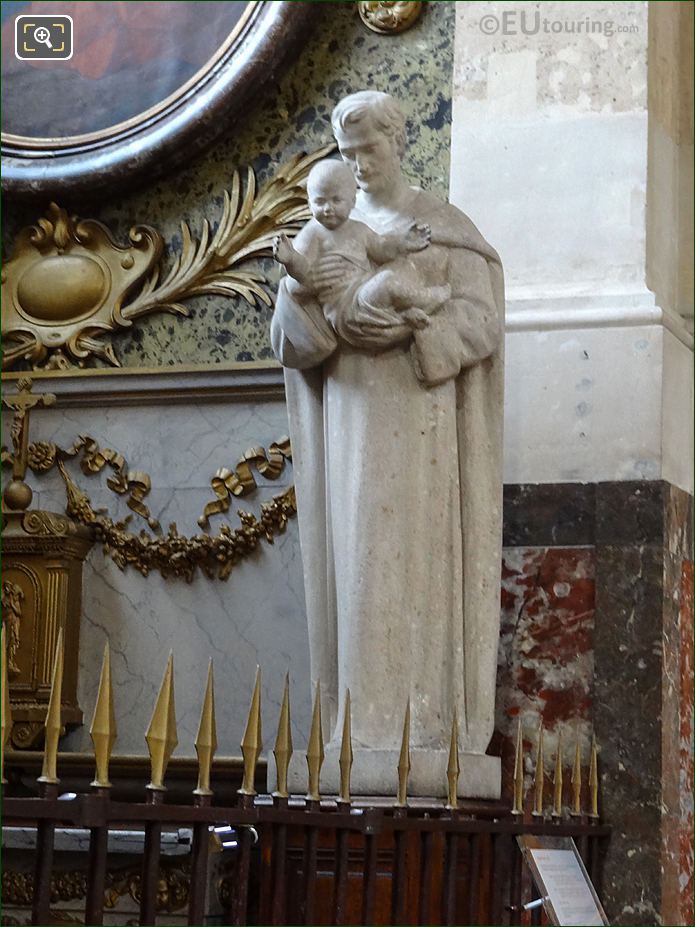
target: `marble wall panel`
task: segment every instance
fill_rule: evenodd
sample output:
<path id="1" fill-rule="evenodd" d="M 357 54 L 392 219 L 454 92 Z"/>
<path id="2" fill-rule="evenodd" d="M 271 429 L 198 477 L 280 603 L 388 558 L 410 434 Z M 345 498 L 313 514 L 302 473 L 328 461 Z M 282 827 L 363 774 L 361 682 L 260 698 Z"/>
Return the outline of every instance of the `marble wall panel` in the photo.
<path id="1" fill-rule="evenodd" d="M 692 873 L 690 859 L 681 860 L 680 839 L 682 822 L 688 820 L 689 799 L 686 788 L 690 765 L 682 759 L 681 710 L 681 670 L 689 661 L 681 636 L 688 619 L 681 620 L 683 609 L 682 580 L 684 559 L 692 557 L 691 499 L 685 492 L 664 482 L 636 483 L 597 485 L 596 545 L 595 708 L 594 713 L 597 735 L 602 746 L 599 769 L 603 801 L 602 814 L 614 828 L 604 865 L 603 900 L 613 924 L 679 923 L 680 890 Z M 624 866 L 630 861 L 629 878 Z"/>
<path id="2" fill-rule="evenodd" d="M 693 796 L 695 788 L 695 774 L 694 765 L 695 747 L 693 709 L 694 648 L 693 633 L 693 562 L 684 562 L 682 570 L 680 613 L 681 650 L 680 655 L 680 704 L 679 797 L 680 801 L 679 816 L 678 884 L 677 889 L 678 907 L 677 914 L 685 925 L 695 921 L 693 903 L 695 890 L 694 879 L 695 866 L 692 837 L 694 828 L 693 811 Z"/>
<path id="3" fill-rule="evenodd" d="M 513 777 L 513 755 L 518 719 L 522 722 L 526 754 L 526 773 L 532 776 L 539 721 L 544 721 L 545 774 L 550 775 L 553 769 L 558 741 L 561 736 L 567 787 L 576 742 L 579 737 L 584 761 L 588 761 L 592 722 L 594 591 L 595 558 L 592 547 L 558 548 L 520 548 L 505 548 L 503 553 L 501 598 L 502 612 L 494 752 L 500 749 L 503 760 L 503 784 L 509 794 Z M 569 803 L 569 790 L 564 800 Z"/>
<path id="4" fill-rule="evenodd" d="M 664 529 L 665 537 L 663 602 L 664 664 L 662 690 L 662 716 L 670 722 L 662 724 L 662 804 L 664 812 L 661 848 L 661 863 L 664 874 L 661 904 L 662 923 L 690 923 L 693 918 L 693 652 L 693 570 L 691 555 L 692 522 L 689 496 L 672 487 L 664 487 Z"/>
<path id="5" fill-rule="evenodd" d="M 297 743 L 305 737 L 304 722 L 309 717 L 308 652 L 301 566 L 295 523 L 290 523 L 288 530 L 271 545 L 264 543 L 223 582 L 197 576 L 192 583 L 153 574 L 145 578 L 132 567 L 123 572 L 96 545 L 85 566 L 80 655 L 79 698 L 87 723 L 64 739 L 63 750 L 90 751 L 88 730 L 105 640 L 111 644 L 119 738 L 114 749 L 120 754 L 145 754 L 144 736 L 170 648 L 174 653 L 179 745 L 177 755 L 192 756 L 208 659 L 215 659 L 219 755 L 238 755 L 257 662 L 262 665 L 264 718 L 268 730 L 274 729 L 287 670 L 293 682 L 293 718 Z M 90 434 L 100 445 L 120 451 L 132 469 L 150 474 L 153 488 L 145 500 L 165 532 L 173 521 L 180 532 L 189 535 L 202 531 L 196 522 L 207 502 L 215 499 L 209 481 L 219 467 L 235 467 L 241 454 L 250 447 L 269 444 L 288 432 L 284 402 L 230 402 L 129 406 L 108 405 L 37 411 L 32 418 L 32 437 L 69 447 L 78 435 Z M 146 527 L 106 485 L 109 467 L 100 475 L 84 476 L 75 460 L 67 465 L 74 479 L 89 495 L 95 508 L 106 508 L 114 519 L 132 515 L 131 528 Z M 228 514 L 211 518 L 213 532 L 225 521 L 235 527 L 239 507 L 259 513 L 261 502 L 286 489 L 293 482 L 290 464 L 274 482 L 257 475 L 258 490 L 253 496 L 234 501 Z M 66 494 L 57 472 L 28 479 L 35 489 L 34 506 L 62 512 Z"/>

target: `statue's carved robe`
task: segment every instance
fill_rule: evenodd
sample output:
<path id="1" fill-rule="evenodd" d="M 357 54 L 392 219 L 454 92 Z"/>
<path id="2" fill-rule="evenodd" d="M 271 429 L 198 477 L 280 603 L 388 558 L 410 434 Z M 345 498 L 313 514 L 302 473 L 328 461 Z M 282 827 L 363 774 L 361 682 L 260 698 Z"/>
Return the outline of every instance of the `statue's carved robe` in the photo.
<path id="1" fill-rule="evenodd" d="M 500 260 L 465 214 L 423 191 L 415 191 L 407 215 L 386 227 L 376 225 L 368 214 L 352 213 L 380 233 L 406 228 L 413 220 L 431 225 L 432 245 L 412 256 L 425 285 L 451 284 L 452 299 L 431 318 L 430 326 L 415 334 L 405 325 L 386 324 L 367 315 L 358 327 L 352 319 L 348 345 L 339 325 L 328 324 L 318 303 L 294 300 L 289 278 L 281 280 L 271 333 L 274 351 L 285 368 L 309 628 L 312 683 L 321 682 L 324 717 L 329 733 L 339 739 L 344 688 L 351 691 L 353 744 L 357 747 L 398 748 L 406 702 L 411 699 L 411 745 L 447 749 L 451 723 L 451 705 L 457 705 L 463 748 L 484 754 L 492 733 L 499 622 L 502 486 L 503 330 L 504 300 Z"/>

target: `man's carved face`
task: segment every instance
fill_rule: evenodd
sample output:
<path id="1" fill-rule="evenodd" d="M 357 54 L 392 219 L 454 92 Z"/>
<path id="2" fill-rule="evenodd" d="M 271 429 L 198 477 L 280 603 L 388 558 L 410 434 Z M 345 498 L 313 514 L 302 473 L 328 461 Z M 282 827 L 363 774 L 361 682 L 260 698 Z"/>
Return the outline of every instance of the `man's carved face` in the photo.
<path id="1" fill-rule="evenodd" d="M 400 159 L 395 138 L 375 129 L 366 118 L 360 123 L 348 126 L 345 131 L 336 132 L 336 140 L 343 159 L 352 169 L 359 188 L 368 193 L 379 193 L 390 188 L 400 174 Z"/>

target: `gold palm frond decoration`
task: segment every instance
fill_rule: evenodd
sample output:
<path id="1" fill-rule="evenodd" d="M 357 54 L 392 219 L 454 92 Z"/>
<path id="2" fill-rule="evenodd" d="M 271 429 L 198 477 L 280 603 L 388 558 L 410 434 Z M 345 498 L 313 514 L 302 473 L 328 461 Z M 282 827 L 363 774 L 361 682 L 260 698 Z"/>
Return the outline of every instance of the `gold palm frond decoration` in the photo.
<path id="1" fill-rule="evenodd" d="M 258 191 L 254 169 L 248 168 L 244 188 L 238 171 L 234 172 L 230 191 L 224 191 L 223 213 L 215 231 L 205 218 L 197 238 L 186 221 L 181 224 L 182 247 L 168 271 L 164 271 L 166 248 L 160 233 L 143 224 L 131 228 L 128 245 L 119 245 L 103 223 L 70 215 L 53 202 L 37 224 L 19 231 L 12 256 L 2 271 L 4 370 L 23 362 L 50 368 L 84 367 L 95 358 L 120 367 L 110 339 L 118 331 L 131 327 L 136 320 L 159 311 L 189 315 L 183 302 L 198 295 L 214 295 L 243 299 L 252 304 L 272 305 L 264 272 L 248 264 L 271 254 L 273 237 L 281 233 L 293 235 L 309 217 L 304 183 L 312 165 L 335 150 L 332 144 L 308 155 L 298 154 L 281 166 L 273 177 Z"/>
<path id="2" fill-rule="evenodd" d="M 158 284 L 160 268 L 155 268 L 139 295 L 122 312 L 124 319 L 131 320 L 156 310 L 188 312 L 178 301 L 199 295 L 241 296 L 253 305 L 255 298 L 269 307 L 273 301 L 261 285 L 267 278 L 258 271 L 240 270 L 239 266 L 250 260 L 271 254 L 273 238 L 281 232 L 293 232 L 309 218 L 303 184 L 311 167 L 335 148 L 333 144 L 309 155 L 298 155 L 282 166 L 275 176 L 256 194 L 256 178 L 252 168 L 247 169 L 246 187 L 243 197 L 239 172 L 233 174 L 231 191 L 225 191 L 222 218 L 212 238 L 209 223 L 204 219 L 199 242 L 194 238 L 187 223 L 181 222 L 182 250 L 164 280 Z"/>

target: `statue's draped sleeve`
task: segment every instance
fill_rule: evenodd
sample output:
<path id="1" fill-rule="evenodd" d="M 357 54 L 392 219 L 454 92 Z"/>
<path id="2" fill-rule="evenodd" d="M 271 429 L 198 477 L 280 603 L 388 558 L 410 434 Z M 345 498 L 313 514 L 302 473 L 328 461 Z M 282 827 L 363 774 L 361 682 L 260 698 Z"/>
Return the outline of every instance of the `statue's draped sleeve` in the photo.
<path id="1" fill-rule="evenodd" d="M 503 282 L 499 258 L 465 215 L 453 207 L 434 201 L 434 208 L 426 209 L 432 199 L 426 194 L 420 194 L 419 200 L 425 203 L 425 214 L 417 216 L 431 225 L 432 243 L 448 249 L 447 281 L 451 287 L 452 297 L 443 308 L 431 316 L 429 325 L 415 333 L 411 353 L 418 378 L 428 385 L 444 382 L 492 355 L 498 350 L 502 338 L 503 316 Z"/>
<path id="2" fill-rule="evenodd" d="M 298 299 L 290 291 L 290 279 L 284 276 L 279 285 L 276 305 L 271 324 L 271 344 L 277 358 L 286 368 L 303 370 L 318 366 L 336 350 L 338 341 L 334 329 L 325 318 L 321 307 L 315 299 L 309 298 Z"/>
<path id="3" fill-rule="evenodd" d="M 449 248 L 448 281 L 452 288 L 452 299 L 432 318 L 430 327 L 415 335 L 411 351 L 417 374 L 427 386 L 455 377 L 456 387 L 459 476 L 463 544 L 464 640 L 465 664 L 464 676 L 466 728 L 464 739 L 466 749 L 484 753 L 494 730 L 495 682 L 500 613 L 500 553 L 502 545 L 503 427 L 504 387 L 504 280 L 500 259 L 467 216 L 454 207 L 440 202 L 426 192 L 419 195 L 417 218 L 431 225 L 433 244 Z"/>

